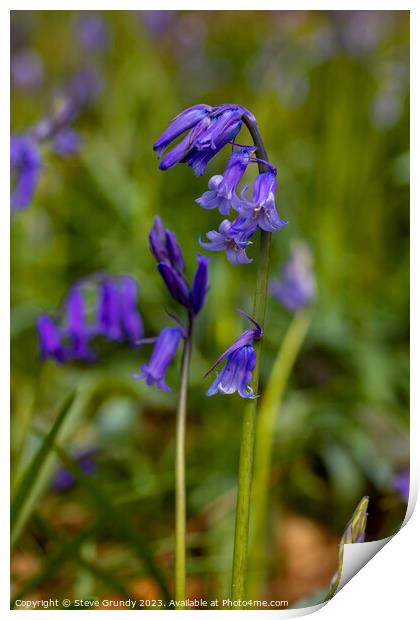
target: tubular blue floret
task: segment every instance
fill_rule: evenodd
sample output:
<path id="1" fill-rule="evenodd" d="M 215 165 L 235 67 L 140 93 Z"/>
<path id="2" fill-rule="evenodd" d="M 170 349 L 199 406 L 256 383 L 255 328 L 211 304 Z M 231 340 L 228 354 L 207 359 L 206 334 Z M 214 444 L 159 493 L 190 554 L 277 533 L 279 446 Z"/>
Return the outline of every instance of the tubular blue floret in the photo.
<path id="1" fill-rule="evenodd" d="M 229 262 L 233 264 L 249 263 L 253 261 L 246 254 L 246 248 L 251 243 L 249 239 L 258 227 L 252 221 L 246 229 L 245 225 L 246 221 L 244 218 L 238 218 L 232 222 L 228 220 L 223 220 L 220 225 L 218 231 L 213 230 L 206 233 L 209 242 L 204 242 L 200 236 L 199 243 L 203 248 L 212 251 L 225 251 Z"/>
<path id="2" fill-rule="evenodd" d="M 205 104 L 198 104 L 185 110 L 175 117 L 163 134 L 153 145 L 153 149 L 158 152 L 159 159 L 162 153 L 170 143 L 186 131 L 196 126 L 198 122 L 210 115 L 211 107 Z"/>
<path id="3" fill-rule="evenodd" d="M 155 385 L 160 389 L 164 391 L 171 391 L 171 388 L 166 384 L 165 375 L 168 367 L 176 353 L 182 336 L 182 330 L 179 328 L 171 328 L 167 327 L 162 330 L 159 335 L 155 344 L 152 355 L 149 362 L 141 366 L 139 374 L 132 377 L 137 380 L 145 380 L 148 386 Z"/>
<path id="4" fill-rule="evenodd" d="M 208 269 L 209 259 L 197 253 L 197 268 L 193 280 L 191 290 L 191 306 L 194 315 L 197 315 L 203 306 L 208 289 Z"/>
<path id="5" fill-rule="evenodd" d="M 171 266 L 166 263 L 160 262 L 162 263 L 158 263 L 158 269 L 166 285 L 169 292 L 175 301 L 188 308 L 190 307 L 190 293 L 188 285 L 184 277 L 180 274 Z"/>
<path id="6" fill-rule="evenodd" d="M 180 274 L 183 274 L 185 270 L 185 264 L 183 255 L 175 234 L 171 231 L 165 228 L 160 217 L 156 216 L 154 219 L 154 223 L 149 235 L 149 243 L 152 254 L 153 254 L 158 262 L 167 263 Z"/>
<path id="7" fill-rule="evenodd" d="M 226 363 L 223 369 L 216 377 L 212 384 L 206 392 L 207 396 L 211 396 L 217 393 L 224 394 L 232 394 L 236 391 L 243 398 L 256 398 L 250 385 L 252 378 L 252 374 L 256 364 L 256 355 L 252 346 L 248 344 L 240 348 L 235 350 L 227 356 Z"/>
<path id="8" fill-rule="evenodd" d="M 233 201 L 234 201 L 236 189 L 245 171 L 250 160 L 250 153 L 256 147 L 244 147 L 233 152 L 228 161 L 223 175 L 216 175 L 211 178 L 208 185 L 209 191 L 207 191 L 199 198 L 196 201 L 200 206 L 206 209 L 218 208 L 221 214 L 225 215 L 229 215 L 230 209 L 234 207 Z"/>
<path id="9" fill-rule="evenodd" d="M 263 335 L 263 331 L 258 323 L 248 315 L 242 312 L 241 312 L 249 321 L 253 323 L 254 327 L 253 329 L 249 329 L 242 333 L 222 355 L 221 355 L 207 372 L 205 378 L 209 374 L 226 358 L 234 352 L 239 349 L 243 347 L 251 344 L 255 341 L 261 339 Z"/>
<path id="10" fill-rule="evenodd" d="M 253 199 L 249 201 L 246 197 L 247 186 L 241 193 L 241 198 L 236 198 L 234 206 L 238 213 L 249 222 L 254 222 L 263 230 L 270 232 L 275 232 L 286 226 L 288 222 L 281 219 L 276 210 L 275 203 L 276 175 L 270 170 L 258 175 L 254 182 L 253 191 Z"/>

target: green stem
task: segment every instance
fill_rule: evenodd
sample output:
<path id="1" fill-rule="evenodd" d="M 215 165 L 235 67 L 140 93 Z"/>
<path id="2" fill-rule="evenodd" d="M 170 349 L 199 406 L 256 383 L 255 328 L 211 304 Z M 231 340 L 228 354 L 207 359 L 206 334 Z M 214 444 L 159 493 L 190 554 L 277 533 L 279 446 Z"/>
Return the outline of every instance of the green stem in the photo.
<path id="1" fill-rule="evenodd" d="M 177 601 L 183 601 L 186 597 L 186 501 L 185 478 L 185 441 L 186 425 L 187 403 L 187 393 L 192 344 L 192 325 L 191 323 L 188 335 L 185 341 L 182 359 L 180 388 L 177 412 L 176 429 L 175 497 L 175 597 Z"/>
<path id="2" fill-rule="evenodd" d="M 257 405 L 257 399 L 249 401 L 244 410 L 243 427 L 240 451 L 234 544 L 232 574 L 231 599 L 236 600 L 244 600 L 248 553 L 249 523 L 252 481 Z M 271 233 L 261 230 L 256 288 L 254 300 L 253 317 L 264 330 L 268 282 L 271 241 Z M 256 157 L 267 161 L 267 154 L 261 137 L 255 123 L 244 115 L 243 120 L 249 131 L 256 147 Z M 253 375 L 251 386 L 255 394 L 258 394 L 262 345 L 262 340 L 254 342 L 256 357 L 256 365 Z M 260 172 L 264 172 L 267 168 L 264 164 L 258 163 Z"/>
<path id="3" fill-rule="evenodd" d="M 250 552 L 250 564 L 252 569 L 249 578 L 247 597 L 256 599 L 260 593 L 266 545 L 267 514 L 270 474 L 273 446 L 273 441 L 277 415 L 290 374 L 309 327 L 312 314 L 311 310 L 306 309 L 296 313 L 291 322 L 277 354 L 259 409 L 256 434 L 254 486 L 253 491 L 253 534 Z"/>

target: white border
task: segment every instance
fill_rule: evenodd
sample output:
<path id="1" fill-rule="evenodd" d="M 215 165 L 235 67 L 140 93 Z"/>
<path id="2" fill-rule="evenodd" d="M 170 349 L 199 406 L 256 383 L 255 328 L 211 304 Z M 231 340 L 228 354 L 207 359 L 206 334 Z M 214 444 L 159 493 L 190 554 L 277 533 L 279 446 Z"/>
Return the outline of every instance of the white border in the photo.
<path id="1" fill-rule="evenodd" d="M 366 566 L 351 581 L 332 601 L 318 612 L 320 620 L 353 619 L 356 613 L 361 613 L 362 617 L 377 616 L 383 618 L 410 618 L 417 607 L 418 571 L 416 546 L 418 550 L 420 516 L 418 509 L 405 523 L 403 530 Z M 412 348 L 411 359 L 412 377 L 418 380 L 412 382 L 411 451 L 411 491 L 409 517 L 418 489 L 419 471 L 418 452 L 420 404 L 419 398 L 420 354 L 420 331 L 419 278 L 420 271 L 419 244 L 416 233 L 420 231 L 419 196 L 419 114 L 417 110 L 419 85 L 418 70 L 420 58 L 420 12 L 414 9 L 414 2 L 358 2 L 348 3 L 336 2 L 312 3 L 296 0 L 292 2 L 259 2 L 257 8 L 271 10 L 411 10 L 411 91 L 412 95 L 411 118 L 412 168 L 416 173 L 411 180 L 411 204 L 418 206 L 411 209 L 411 230 L 413 231 L 411 251 L 411 284 Z M 10 287 L 9 264 L 10 246 L 9 225 L 9 147 L 8 143 L 10 111 L 9 97 L 2 96 L 3 113 L 0 118 L 2 139 L 1 160 L 1 190 L 3 198 L 0 213 L 0 280 L 1 286 L 0 343 L 1 410 L 3 418 L 2 448 L 0 452 L 1 492 L 3 508 L 0 512 L 0 539 L 2 552 L 0 562 L 0 608 L 4 618 L 13 613 L 9 608 L 9 559 L 4 550 L 8 548 L 9 517 L 5 499 L 9 492 L 9 404 L 10 396 L 9 377 L 10 373 L 9 354 L 9 307 Z M 224 10 L 255 10 L 255 2 L 248 0 L 214 0 L 210 3 L 188 1 L 178 2 L 136 2 L 132 1 L 100 2 L 74 0 L 70 5 L 60 9 L 135 10 L 159 9 Z M 9 10 L 57 10 L 57 3 L 45 0 L 37 4 L 27 1 L 10 2 L 0 9 L 0 24 L 2 55 L 1 71 L 2 75 L 1 85 L 9 84 Z M 292 611 L 202 611 L 188 610 L 188 617 L 199 614 L 213 614 L 216 619 L 228 614 L 232 618 L 261 616 L 292 617 Z M 185 611 L 170 611 L 172 619 L 185 618 Z M 151 613 L 157 619 L 167 616 L 167 611 L 146 612 L 142 616 Z M 122 617 L 123 611 L 97 611 L 97 613 Z M 295 616 L 303 616 L 305 610 L 296 610 Z M 71 610 L 68 619 L 80 612 Z M 59 615 L 65 611 L 54 611 Z M 35 611 L 38 615 L 44 611 Z"/>

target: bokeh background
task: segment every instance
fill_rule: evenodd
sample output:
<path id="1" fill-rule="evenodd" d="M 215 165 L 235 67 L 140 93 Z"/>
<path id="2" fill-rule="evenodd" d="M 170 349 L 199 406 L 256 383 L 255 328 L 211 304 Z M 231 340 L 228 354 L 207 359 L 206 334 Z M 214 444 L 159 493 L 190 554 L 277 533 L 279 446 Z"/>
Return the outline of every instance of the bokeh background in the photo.
<path id="1" fill-rule="evenodd" d="M 15 11 L 11 17 L 11 66 L 12 132 L 25 132 L 50 114 L 77 73 L 88 72 L 91 88 L 89 102 L 74 124 L 82 142 L 74 156 L 62 157 L 45 145 L 41 179 L 30 207 L 14 216 L 11 223 L 12 341 L 12 492 L 66 395 L 77 386 L 80 399 L 59 440 L 71 455 L 87 450 L 94 461 L 89 478 L 102 493 L 98 498 L 80 481 L 59 493 L 51 485 L 59 465 L 56 457 L 49 457 L 29 516 L 12 554 L 13 594 L 37 599 L 60 596 L 160 598 L 160 591 L 139 549 L 130 542 L 126 521 L 143 536 L 148 552 L 172 588 L 174 499 L 173 486 L 174 433 L 176 394 L 164 394 L 130 378 L 149 356 L 149 350 L 99 344 L 97 364 L 60 366 L 40 361 L 35 324 L 39 312 L 58 312 L 73 282 L 97 272 L 133 274 L 140 286 L 139 306 L 149 336 L 168 324 L 164 309 L 170 305 L 148 249 L 147 234 L 156 213 L 176 232 L 192 274 L 200 235 L 217 226 L 221 215 L 200 209 L 193 201 L 205 190 L 209 176 L 221 171 L 227 153 L 216 156 L 201 179 L 185 166 L 161 173 L 151 146 L 175 114 L 194 103 L 238 102 L 255 112 L 271 161 L 278 167 L 278 210 L 290 224 L 273 238 L 272 275 L 277 275 L 295 240 L 304 240 L 312 247 L 318 292 L 313 322 L 289 384 L 276 427 L 267 552 L 266 598 L 288 599 L 292 605 L 326 587 L 337 566 L 338 538 L 363 494 L 371 496 L 366 540 L 378 539 L 396 532 L 405 515 L 406 504 L 395 489 L 394 476 L 408 466 L 409 16 L 409 12 L 127 11 L 96 13 L 94 33 L 86 36 L 85 13 Z M 251 311 L 256 264 L 231 266 L 223 254 L 211 254 L 211 290 L 196 333 L 189 400 L 187 444 L 189 595 L 211 599 L 228 595 L 242 403 L 238 396 L 205 398 L 204 371 L 245 327 L 235 308 Z M 272 298 L 269 303 L 264 348 L 263 382 L 292 317 Z M 105 498 L 121 516 L 120 528 L 107 518 Z M 168 374 L 169 385 L 177 387 L 178 360 Z"/>

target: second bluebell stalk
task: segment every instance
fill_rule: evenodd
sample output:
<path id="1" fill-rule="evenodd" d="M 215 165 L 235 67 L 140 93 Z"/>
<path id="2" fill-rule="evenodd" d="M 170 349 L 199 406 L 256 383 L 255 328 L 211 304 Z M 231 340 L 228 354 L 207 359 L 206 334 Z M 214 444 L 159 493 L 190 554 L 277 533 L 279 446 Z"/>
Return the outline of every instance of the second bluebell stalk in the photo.
<path id="1" fill-rule="evenodd" d="M 204 304 L 208 289 L 208 269 L 209 259 L 197 254 L 197 268 L 190 286 L 185 276 L 185 263 L 182 251 L 173 232 L 166 229 L 160 217 L 156 217 L 149 235 L 150 250 L 156 259 L 159 272 L 173 300 L 185 310 L 187 316 L 186 325 L 176 316 L 168 313 L 176 323 L 176 327 L 164 327 L 155 341 L 154 350 L 148 363 L 141 365 L 140 374 L 133 378 L 145 380 L 148 385 L 156 385 L 160 390 L 171 391 L 165 379 L 166 372 L 178 349 L 180 342 L 184 340 L 176 424 L 175 489 L 175 599 L 180 602 L 186 599 L 186 513 L 185 466 L 185 444 L 188 384 L 192 345 L 192 336 L 194 321 Z M 180 121 L 183 127 L 190 122 L 188 114 Z"/>

